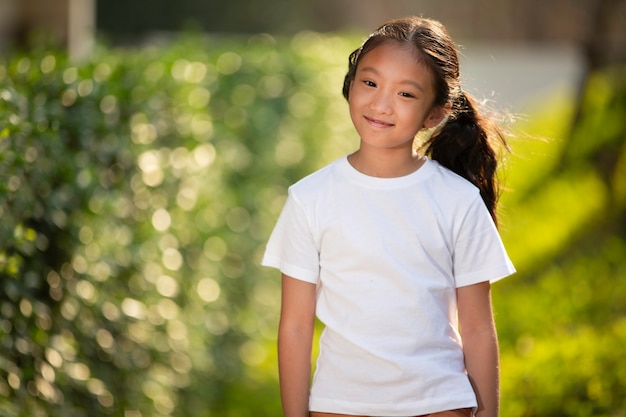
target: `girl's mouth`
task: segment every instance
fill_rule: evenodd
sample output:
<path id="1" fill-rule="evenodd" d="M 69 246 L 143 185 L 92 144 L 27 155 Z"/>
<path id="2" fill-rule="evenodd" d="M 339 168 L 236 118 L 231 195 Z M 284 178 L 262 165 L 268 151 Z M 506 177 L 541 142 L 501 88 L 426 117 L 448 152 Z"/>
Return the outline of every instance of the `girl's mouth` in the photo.
<path id="1" fill-rule="evenodd" d="M 385 128 L 394 126 L 394 124 L 390 123 L 380 120 L 371 118 L 367 116 L 364 116 L 365 120 L 372 126 L 381 128 Z"/>

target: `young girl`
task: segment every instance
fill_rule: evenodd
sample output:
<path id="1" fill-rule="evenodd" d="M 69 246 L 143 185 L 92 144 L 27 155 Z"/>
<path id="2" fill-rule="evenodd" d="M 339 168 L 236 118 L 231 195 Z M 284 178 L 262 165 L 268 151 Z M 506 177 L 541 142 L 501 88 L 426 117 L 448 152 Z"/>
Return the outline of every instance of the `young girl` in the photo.
<path id="1" fill-rule="evenodd" d="M 501 132 L 479 115 L 470 97 L 460 88 L 458 52 L 443 26 L 436 21 L 414 17 L 387 22 L 351 54 L 343 88 L 352 120 L 361 140 L 357 151 L 328 165 L 290 187 L 288 199 L 268 243 L 262 264 L 278 268 L 282 273 L 282 307 L 278 339 L 281 398 L 285 417 L 360 416 L 498 416 L 499 407 L 499 381 L 497 337 L 491 308 L 490 283 L 514 272 L 495 226 L 498 189 L 495 177 L 497 162 L 495 144 L 505 144 Z M 311 385 L 311 354 L 315 314 L 324 325 L 316 371 Z M 414 152 L 413 139 L 422 128 L 439 127 L 419 152 Z"/>

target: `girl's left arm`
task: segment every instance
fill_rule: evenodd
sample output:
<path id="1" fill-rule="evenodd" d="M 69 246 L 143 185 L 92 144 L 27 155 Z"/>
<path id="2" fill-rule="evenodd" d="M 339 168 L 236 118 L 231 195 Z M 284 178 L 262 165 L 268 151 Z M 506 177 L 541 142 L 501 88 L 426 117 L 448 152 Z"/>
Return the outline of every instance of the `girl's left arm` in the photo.
<path id="1" fill-rule="evenodd" d="M 490 286 L 489 281 L 457 288 L 457 297 L 460 333 L 462 338 L 466 369 L 477 398 L 478 406 L 475 417 L 497 417 L 499 413 L 499 353 L 497 335 L 492 309 Z"/>

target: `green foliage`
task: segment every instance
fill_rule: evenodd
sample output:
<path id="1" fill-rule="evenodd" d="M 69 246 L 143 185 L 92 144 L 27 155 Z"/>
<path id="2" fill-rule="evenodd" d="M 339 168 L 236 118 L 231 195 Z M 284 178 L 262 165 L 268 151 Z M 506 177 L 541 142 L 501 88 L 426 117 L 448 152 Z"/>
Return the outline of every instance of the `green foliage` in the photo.
<path id="1" fill-rule="evenodd" d="M 168 44 L 121 51 L 101 47 L 90 62 L 75 65 L 60 53 L 44 49 L 0 63 L 0 353 L 0 416 L 152 416 L 235 417 L 280 415 L 274 346 L 280 295 L 278 275 L 258 266 L 265 242 L 282 206 L 287 185 L 353 148 L 357 144 L 340 91 L 348 53 L 356 42 L 335 36 L 304 33 L 282 41 L 261 34 L 247 39 L 205 39 L 189 36 Z M 506 194 L 501 218 L 503 237 L 520 273 L 494 286 L 494 299 L 502 346 L 503 416 L 614 416 L 626 414 L 624 359 L 626 336 L 626 215 L 625 87 L 618 71 L 595 75 L 590 83 L 583 113 L 573 132 L 568 130 L 572 109 L 557 100 L 519 129 L 551 140 L 516 140 L 507 179 L 512 191 Z"/>
<path id="2" fill-rule="evenodd" d="M 565 103 L 549 103 L 525 126 L 518 126 L 522 131 L 549 136 L 550 140 L 521 140 L 516 142 L 510 169 L 510 183 L 513 191 L 505 196 L 503 219 L 506 244 L 520 273 L 496 286 L 494 297 L 502 349 L 502 366 L 503 416 L 622 416 L 626 414 L 626 374 L 621 364 L 626 362 L 626 237 L 626 196 L 624 187 L 626 175 L 626 87 L 623 68 L 592 76 L 584 97 L 583 110 L 572 128 L 568 129 L 572 113 Z"/>
<path id="3" fill-rule="evenodd" d="M 5 415 L 98 416 L 211 416 L 278 415 L 278 402 L 274 350 L 279 294 L 279 277 L 258 267 L 261 251 L 284 200 L 286 186 L 352 145 L 347 137 L 349 126 L 340 92 L 347 45 L 339 38 L 304 33 L 288 41 L 261 36 L 235 41 L 186 38 L 164 46 L 132 51 L 100 50 L 91 62 L 75 65 L 55 51 L 40 51 L 10 59 L 0 67 L 0 216 L 0 290 L 0 344 L 0 407 Z"/>

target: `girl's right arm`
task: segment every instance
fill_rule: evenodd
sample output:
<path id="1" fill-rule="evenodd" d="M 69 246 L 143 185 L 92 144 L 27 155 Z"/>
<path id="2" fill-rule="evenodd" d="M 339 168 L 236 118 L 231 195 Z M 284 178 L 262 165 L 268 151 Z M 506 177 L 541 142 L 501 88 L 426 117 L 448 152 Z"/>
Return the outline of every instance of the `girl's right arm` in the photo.
<path id="1" fill-rule="evenodd" d="M 278 353 L 280 388 L 284 417 L 309 417 L 308 407 L 311 372 L 311 357 L 315 320 L 316 285 L 282 274 L 282 303 L 278 336 Z"/>

